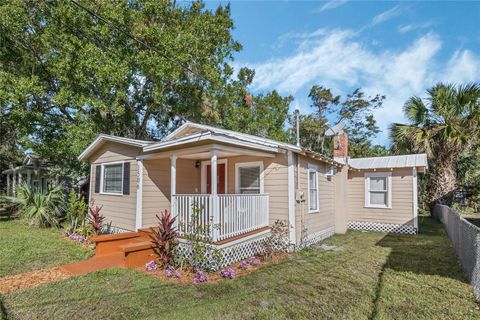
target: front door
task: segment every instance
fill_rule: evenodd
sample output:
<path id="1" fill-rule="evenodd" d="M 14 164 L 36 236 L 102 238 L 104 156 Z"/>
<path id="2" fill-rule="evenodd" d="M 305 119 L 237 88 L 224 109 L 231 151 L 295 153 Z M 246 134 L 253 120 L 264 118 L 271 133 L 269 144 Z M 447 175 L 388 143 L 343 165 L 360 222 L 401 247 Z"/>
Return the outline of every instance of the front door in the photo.
<path id="1" fill-rule="evenodd" d="M 222 163 L 221 164 L 217 164 L 217 194 L 225 194 L 225 165 L 226 164 Z M 206 167 L 206 189 L 208 194 L 211 194 L 211 166 L 209 163 Z"/>

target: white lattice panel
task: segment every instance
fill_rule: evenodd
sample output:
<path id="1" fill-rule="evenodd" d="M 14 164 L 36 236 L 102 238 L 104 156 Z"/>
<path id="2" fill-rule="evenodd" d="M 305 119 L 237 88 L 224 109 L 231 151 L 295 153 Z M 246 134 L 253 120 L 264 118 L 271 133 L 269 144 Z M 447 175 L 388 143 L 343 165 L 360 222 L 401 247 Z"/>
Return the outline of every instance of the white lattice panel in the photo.
<path id="1" fill-rule="evenodd" d="M 416 228 L 410 225 L 392 224 L 378 223 L 370 222 L 350 221 L 348 224 L 348 229 L 363 231 L 370 231 L 383 232 L 392 233 L 411 234 L 415 234 L 419 231 Z"/>
<path id="2" fill-rule="evenodd" d="M 263 244 L 268 235 L 266 235 L 259 238 L 250 239 L 240 243 L 228 247 L 220 248 L 214 245 L 210 245 L 205 253 L 207 263 L 202 266 L 202 267 L 209 270 L 216 271 L 223 267 L 253 256 L 257 255 L 263 252 L 264 248 Z M 177 255 L 182 256 L 185 260 L 190 261 L 192 258 L 192 248 L 186 243 L 181 243 L 176 248 Z M 216 259 L 215 254 L 215 250 L 217 249 L 221 257 L 220 259 Z M 217 265 L 217 261 L 221 262 Z"/>
<path id="3" fill-rule="evenodd" d="M 313 233 L 306 236 L 304 240 L 297 246 L 298 250 L 309 246 L 313 244 L 317 243 L 330 237 L 335 233 L 335 227 L 332 227 Z"/>

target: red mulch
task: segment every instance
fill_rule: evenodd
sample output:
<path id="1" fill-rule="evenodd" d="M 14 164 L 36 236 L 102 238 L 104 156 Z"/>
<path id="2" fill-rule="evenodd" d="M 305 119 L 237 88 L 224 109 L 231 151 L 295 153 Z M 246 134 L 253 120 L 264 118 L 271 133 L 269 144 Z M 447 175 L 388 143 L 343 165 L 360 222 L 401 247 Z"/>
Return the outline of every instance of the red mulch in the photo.
<path id="1" fill-rule="evenodd" d="M 172 275 L 170 278 L 166 276 L 164 269 L 159 267 L 157 270 L 149 271 L 144 268 L 137 268 L 137 270 L 141 271 L 159 280 L 164 281 L 171 283 L 185 285 L 193 285 L 195 274 L 188 266 L 181 270 L 176 270 L 180 273 L 180 277 L 176 278 Z M 264 260 L 260 258 L 261 262 L 258 266 L 249 266 L 246 268 L 238 268 L 241 262 L 239 262 L 223 268 L 222 269 L 232 268 L 235 272 L 236 275 L 235 278 L 245 276 L 267 265 L 280 262 L 281 261 L 288 256 L 288 253 L 275 253 L 272 258 L 264 261 Z M 208 275 L 208 283 L 201 283 L 199 284 L 217 283 L 222 280 L 234 280 L 221 277 L 220 270 L 217 272 L 204 272 L 205 275 Z M 249 259 L 246 259 L 242 261 L 245 261 Z"/>
<path id="2" fill-rule="evenodd" d="M 15 275 L 7 276 L 0 278 L 0 293 L 5 293 L 21 289 L 31 288 L 36 286 L 54 281 L 64 280 L 72 276 L 68 273 L 62 270 L 58 267 L 53 268 L 37 270 L 20 274 Z"/>

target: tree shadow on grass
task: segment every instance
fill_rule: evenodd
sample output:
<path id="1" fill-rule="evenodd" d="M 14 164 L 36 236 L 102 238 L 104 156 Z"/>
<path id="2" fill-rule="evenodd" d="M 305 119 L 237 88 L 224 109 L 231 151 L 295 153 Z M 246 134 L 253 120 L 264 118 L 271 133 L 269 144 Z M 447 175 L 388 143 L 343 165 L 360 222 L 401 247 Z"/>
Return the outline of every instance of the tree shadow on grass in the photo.
<path id="1" fill-rule="evenodd" d="M 459 264 L 454 250 L 442 224 L 430 217 L 420 217 L 420 231 L 418 235 L 387 234 L 375 245 L 387 248 L 391 250 L 381 270 L 375 293 L 374 306 L 370 320 L 377 317 L 379 303 L 385 283 L 385 274 L 387 270 L 390 270 L 407 274 L 411 273 L 419 275 L 424 275 L 439 276 L 445 278 L 449 278 L 467 283 L 466 278 Z M 416 281 L 416 279 L 411 279 L 411 281 Z"/>

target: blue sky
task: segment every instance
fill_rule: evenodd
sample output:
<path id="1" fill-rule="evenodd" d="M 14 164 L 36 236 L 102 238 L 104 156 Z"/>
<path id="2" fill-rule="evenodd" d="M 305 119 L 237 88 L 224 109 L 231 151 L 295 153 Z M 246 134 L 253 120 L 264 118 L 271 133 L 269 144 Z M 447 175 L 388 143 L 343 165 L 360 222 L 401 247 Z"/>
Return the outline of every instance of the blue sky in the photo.
<path id="1" fill-rule="evenodd" d="M 402 106 L 411 95 L 425 96 L 425 90 L 440 81 L 457 83 L 480 80 L 480 2 L 437 2 L 349 1 L 339 0 L 335 1 L 207 1 L 207 7 L 212 9 L 221 4 L 231 3 L 232 15 L 235 25 L 234 36 L 243 46 L 243 50 L 235 55 L 234 67 L 247 66 L 256 69 L 256 76 L 251 91 L 259 92 L 275 89 L 284 95 L 291 95 L 295 97 L 292 109 L 298 104 L 303 113 L 310 113 L 308 91 L 314 83 L 332 88 L 334 93 L 344 95 L 359 87 L 372 96 L 378 93 L 387 95 L 383 110 L 376 111 L 376 118 L 382 130 L 374 142 L 388 145 L 388 127 L 390 123 L 403 121 Z"/>

